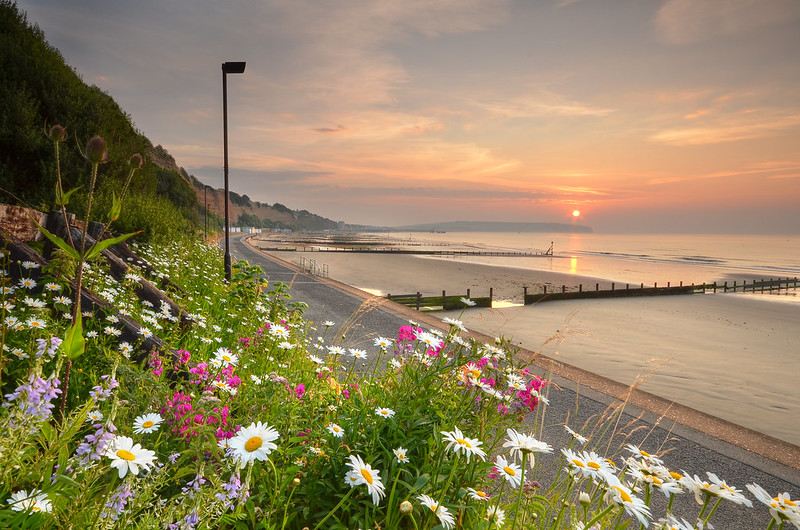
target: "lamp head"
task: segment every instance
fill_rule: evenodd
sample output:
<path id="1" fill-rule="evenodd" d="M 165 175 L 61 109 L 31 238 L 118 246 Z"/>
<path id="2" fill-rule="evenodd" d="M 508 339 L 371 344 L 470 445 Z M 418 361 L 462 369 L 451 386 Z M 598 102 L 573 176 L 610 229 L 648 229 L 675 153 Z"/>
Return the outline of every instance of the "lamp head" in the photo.
<path id="1" fill-rule="evenodd" d="M 223 62 L 222 65 L 222 69 L 225 74 L 240 74 L 244 72 L 246 66 L 246 62 Z"/>

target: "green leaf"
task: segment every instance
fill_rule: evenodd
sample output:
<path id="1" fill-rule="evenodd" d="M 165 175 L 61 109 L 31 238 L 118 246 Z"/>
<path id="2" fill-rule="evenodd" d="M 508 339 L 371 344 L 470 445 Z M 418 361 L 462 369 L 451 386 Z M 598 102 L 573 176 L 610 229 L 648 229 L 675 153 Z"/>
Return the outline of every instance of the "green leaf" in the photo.
<path id="1" fill-rule="evenodd" d="M 71 195 L 80 189 L 80 187 L 73 188 L 66 193 L 62 194 L 60 186 L 56 182 L 55 197 L 55 201 L 56 205 L 61 206 L 65 206 L 69 204 L 69 199 Z"/>
<path id="2" fill-rule="evenodd" d="M 104 250 L 110 246 L 122 242 L 135 235 L 136 235 L 142 232 L 137 230 L 137 232 L 126 234 L 113 238 L 111 238 L 96 242 L 88 251 L 85 257 L 87 261 L 92 259 L 100 254 Z"/>
<path id="3" fill-rule="evenodd" d="M 82 317 L 80 312 L 78 312 L 76 321 L 73 324 L 67 331 L 66 335 L 60 347 L 62 351 L 69 360 L 74 360 L 84 353 L 85 349 L 85 339 L 82 333 Z"/>
<path id="4" fill-rule="evenodd" d="M 109 212 L 109 223 L 117 220 L 121 214 L 122 204 L 121 198 L 118 198 L 112 190 L 112 205 Z"/>
<path id="5" fill-rule="evenodd" d="M 75 260 L 77 261 L 81 259 L 79 253 L 66 242 L 61 238 L 51 233 L 42 226 L 32 218 L 33 221 L 45 237 Z"/>

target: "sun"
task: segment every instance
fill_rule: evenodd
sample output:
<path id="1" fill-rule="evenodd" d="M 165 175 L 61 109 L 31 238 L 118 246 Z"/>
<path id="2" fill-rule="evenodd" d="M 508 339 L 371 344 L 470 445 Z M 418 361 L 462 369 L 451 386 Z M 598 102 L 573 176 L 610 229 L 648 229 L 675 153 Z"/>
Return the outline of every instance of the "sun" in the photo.
<path id="1" fill-rule="evenodd" d="M 578 217 L 582 214 L 581 213 L 578 209 L 572 211 L 572 216 L 577 218 Z"/>

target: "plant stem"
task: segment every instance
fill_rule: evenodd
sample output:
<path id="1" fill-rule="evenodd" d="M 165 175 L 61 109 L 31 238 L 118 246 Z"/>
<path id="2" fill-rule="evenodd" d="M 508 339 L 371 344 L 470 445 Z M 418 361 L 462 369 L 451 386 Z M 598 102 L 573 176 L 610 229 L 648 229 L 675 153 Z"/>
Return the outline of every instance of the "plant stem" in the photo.
<path id="1" fill-rule="evenodd" d="M 332 510 L 314 527 L 314 530 L 319 529 L 323 523 L 333 515 L 344 503 L 352 494 L 355 489 L 354 487 L 351 487 L 350 490 Z"/>

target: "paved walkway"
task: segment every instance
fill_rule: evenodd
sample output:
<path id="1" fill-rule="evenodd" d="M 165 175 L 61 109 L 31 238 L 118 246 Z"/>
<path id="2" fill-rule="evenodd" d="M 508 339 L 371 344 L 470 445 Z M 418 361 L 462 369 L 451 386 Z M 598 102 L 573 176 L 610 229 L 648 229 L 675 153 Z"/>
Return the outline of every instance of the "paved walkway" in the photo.
<path id="1" fill-rule="evenodd" d="M 710 471 L 753 498 L 745 488 L 746 483 L 757 482 L 773 495 L 786 491 L 794 498 L 800 497 L 800 448 L 677 405 L 668 403 L 658 397 L 637 391 L 632 397 L 619 424 L 620 432 L 627 434 L 613 442 L 616 447 L 629 443 L 639 444 L 643 449 L 659 454 L 669 450 L 663 460 L 673 470 L 683 470 L 706 479 L 705 472 Z M 398 328 L 412 319 L 424 327 L 446 329 L 440 320 L 432 315 L 417 312 L 332 280 L 316 278 L 300 272 L 291 264 L 255 250 L 244 243 L 241 235 L 231 237 L 231 249 L 234 260 L 243 259 L 262 268 L 271 284 L 279 281 L 291 285 L 291 299 L 307 303 L 306 319 L 318 325 L 321 334 L 323 321 L 331 321 L 340 345 L 374 351 L 373 339 L 378 336 L 394 338 Z M 543 359 L 536 362 L 552 372 L 548 406 L 546 410 L 543 439 L 557 449 L 566 445 L 564 422 L 578 431 L 585 424 L 600 416 L 623 390 L 622 385 L 569 366 L 548 366 L 548 359 Z M 754 500 L 754 509 L 743 509 L 725 501 L 719 508 L 711 522 L 718 529 L 746 529 L 765 528 L 770 518 L 766 509 Z M 699 511 L 692 494 L 686 493 L 676 505 L 676 512 L 691 520 Z M 746 393 L 731 389 L 731 407 L 739 399 L 746 399 Z M 493 338 L 473 333 L 476 338 L 488 342 Z"/>

